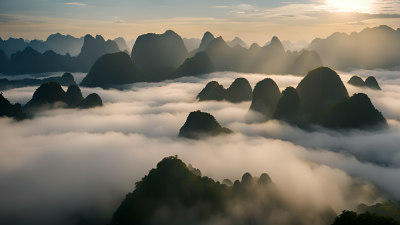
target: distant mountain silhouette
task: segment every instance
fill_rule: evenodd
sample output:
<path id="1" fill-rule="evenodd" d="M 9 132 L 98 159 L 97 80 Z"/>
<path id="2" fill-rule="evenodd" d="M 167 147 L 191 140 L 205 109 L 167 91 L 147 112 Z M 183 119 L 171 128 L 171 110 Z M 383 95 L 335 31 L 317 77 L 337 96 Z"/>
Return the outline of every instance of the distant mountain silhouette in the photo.
<path id="1" fill-rule="evenodd" d="M 195 38 L 183 38 L 183 41 L 187 50 L 189 51 L 187 52 L 192 52 L 194 50 L 199 48 L 201 41 L 201 39 Z"/>
<path id="2" fill-rule="evenodd" d="M 271 79 L 267 78 L 257 83 L 254 89 L 253 93 L 252 102 L 250 108 L 251 110 L 259 112 L 267 116 L 267 117 L 271 117 L 275 111 L 278 102 L 281 94 L 279 88 L 275 82 Z"/>
<path id="3" fill-rule="evenodd" d="M 0 40 L 0 50 L 3 50 L 9 58 L 14 52 L 21 51 L 26 48 L 29 47 L 33 48 L 36 52 L 42 53 L 51 50 L 59 54 L 64 55 L 68 53 L 73 56 L 79 55 L 83 42 L 83 37 L 79 38 L 76 38 L 70 35 L 63 35 L 59 33 L 49 35 L 45 41 L 40 40 L 36 40 L 28 41 L 21 38 L 17 39 L 13 38 L 9 38 L 8 40 Z"/>
<path id="4" fill-rule="evenodd" d="M 215 71 L 215 67 L 206 53 L 202 52 L 198 52 L 194 57 L 186 59 L 181 66 L 179 66 L 175 72 L 175 77 L 189 76 L 203 74 L 210 73 Z"/>
<path id="5" fill-rule="evenodd" d="M 131 59 L 127 53 L 121 52 L 116 53 L 107 54 L 100 57 L 94 64 L 85 78 L 82 80 L 81 85 L 88 87 L 99 87 L 108 88 L 114 85 L 118 85 L 136 82 L 139 79 L 140 73 Z"/>
<path id="6" fill-rule="evenodd" d="M 175 68 L 181 65 L 188 56 L 188 53 L 186 48 L 181 37 L 173 31 L 169 30 L 162 34 L 158 34 L 150 33 L 139 36 L 136 41 L 132 49 L 131 57 L 132 59 L 140 70 L 145 73 L 151 73 L 161 69 L 168 68 Z"/>
<path id="7" fill-rule="evenodd" d="M 84 38 L 83 37 L 77 38 L 70 35 L 63 35 L 59 33 L 55 33 L 57 34 L 50 34 L 46 40 L 46 43 L 49 49 L 59 54 L 64 55 L 68 53 L 72 56 L 77 56 L 80 52 L 84 42 Z"/>
<path id="8" fill-rule="evenodd" d="M 22 110 L 22 108 L 20 104 L 12 104 L 4 97 L 2 91 L 0 94 L 0 117 L 4 117 L 4 116 L 13 118 L 16 120 L 22 120 L 26 118 L 27 118 L 27 116 Z"/>
<path id="9" fill-rule="evenodd" d="M 226 89 L 216 81 L 212 81 L 208 83 L 204 89 L 198 94 L 197 99 L 201 101 L 213 100 L 220 101 L 224 100 L 236 103 L 244 101 L 250 101 L 252 97 L 252 89 L 249 82 L 244 78 L 237 78 L 230 86 L 228 89 Z"/>
<path id="10" fill-rule="evenodd" d="M 364 82 L 361 77 L 357 76 L 353 76 L 348 82 L 350 84 L 354 86 L 366 88 L 369 88 L 377 90 L 381 90 L 381 89 L 375 77 L 371 76 L 368 77 Z"/>
<path id="11" fill-rule="evenodd" d="M 30 47 L 25 48 L 23 51 L 18 51 L 10 56 L 10 69 L 4 73 L 8 74 L 21 74 L 30 73 L 53 72 L 63 71 L 76 72 L 87 72 L 95 61 L 101 56 L 108 53 L 119 52 L 118 47 L 115 42 L 109 40 L 105 41 L 100 35 L 95 38 L 86 34 L 81 53 L 76 57 L 71 57 L 69 54 L 63 55 L 58 54 L 51 50 L 44 52 L 43 54 Z"/>
<path id="12" fill-rule="evenodd" d="M 325 67 L 320 67 L 309 72 L 306 77 L 304 77 L 298 85 L 296 89 L 300 99 L 300 108 L 307 118 L 306 120 L 311 122 L 320 123 L 324 116 L 332 106 L 345 100 L 349 98 L 348 93 L 338 74 L 334 71 L 329 68 Z"/>
<path id="13" fill-rule="evenodd" d="M 84 41 L 80 54 L 76 57 L 81 71 L 88 71 L 90 68 L 98 58 L 105 54 L 119 52 L 120 50 L 115 42 L 110 40 L 106 41 L 104 39 L 102 36 L 98 35 L 95 38 L 90 35 L 86 35 L 84 38 Z"/>
<path id="14" fill-rule="evenodd" d="M 317 51 L 320 55 L 324 64 L 335 69 L 345 69 L 358 68 L 363 69 L 390 68 L 400 65 L 400 32 L 397 31 L 387 26 L 378 26 L 380 27 L 367 28 L 358 33 L 354 32 L 350 34 L 342 33 L 335 33 L 325 39 L 315 38 L 308 47 L 309 50 Z"/>
<path id="15" fill-rule="evenodd" d="M 61 85 L 55 82 L 48 82 L 50 83 L 45 83 L 35 90 L 31 100 L 24 106 L 25 110 L 30 113 L 42 109 L 60 107 L 66 107 L 73 108 L 77 107 L 82 108 L 88 108 L 92 107 L 101 106 L 102 104 L 101 98 L 96 94 L 90 94 L 84 99 L 78 86 L 74 85 L 70 86 L 66 93 L 61 86 Z"/>
<path id="16" fill-rule="evenodd" d="M 9 80 L 4 78 L 0 80 L 0 90 L 4 90 L 21 87 L 32 86 L 39 86 L 42 84 L 50 82 L 56 82 L 63 86 L 67 86 L 74 85 L 76 84 L 73 75 L 69 73 L 65 73 L 61 76 L 55 77 L 50 77 L 42 79 L 25 79 Z"/>
<path id="17" fill-rule="evenodd" d="M 231 47 L 220 37 L 219 37 L 212 40 L 208 45 L 205 51 L 209 56 L 217 71 L 230 71 L 252 73 L 279 74 L 289 74 L 304 75 L 310 70 L 322 65 L 322 62 L 317 53 L 304 50 L 300 52 L 285 52 L 283 45 L 277 37 L 273 37 L 269 44 L 263 47 L 256 44 L 251 45 L 249 49 L 243 48 L 242 46 L 238 45 Z"/>
<path id="18" fill-rule="evenodd" d="M 185 123 L 181 128 L 179 132 L 179 136 L 182 137 L 195 139 L 222 134 L 228 134 L 232 132 L 232 131 L 226 128 L 220 126 L 220 125 L 216 120 L 211 114 L 199 111 L 195 111 L 190 113 Z"/>
<path id="19" fill-rule="evenodd" d="M 238 37 L 236 37 L 232 40 L 227 42 L 227 43 L 230 47 L 234 47 L 238 45 L 244 48 L 248 48 L 247 44 L 241 39 Z"/>
<path id="20" fill-rule="evenodd" d="M 14 53 L 18 51 L 20 51 L 28 47 L 28 43 L 23 39 L 21 38 L 15 39 L 17 38 L 10 38 L 7 40 L 0 40 L 0 49 L 9 57 Z"/>
<path id="21" fill-rule="evenodd" d="M 282 94 L 277 104 L 276 109 L 272 118 L 296 124 L 300 115 L 300 99 L 295 88 L 291 87 L 287 87 L 282 93 Z"/>
<path id="22" fill-rule="evenodd" d="M 200 46 L 199 47 L 197 51 L 199 52 L 202 51 L 206 50 L 209 44 L 215 39 L 214 35 L 207 31 L 208 32 L 205 32 L 201 40 Z"/>
<path id="23" fill-rule="evenodd" d="M 119 37 L 117 38 L 116 38 L 113 40 L 117 45 L 120 50 L 120 51 L 124 51 L 124 52 L 126 51 L 129 55 L 131 50 L 128 46 L 124 38 L 120 37 Z"/>
<path id="24" fill-rule="evenodd" d="M 382 115 L 373 105 L 367 95 L 361 93 L 355 94 L 350 98 L 344 101 L 333 106 L 333 107 L 328 113 L 326 121 L 324 125 L 331 128 L 365 128 L 374 127 L 378 125 L 387 126 L 386 119 Z"/>

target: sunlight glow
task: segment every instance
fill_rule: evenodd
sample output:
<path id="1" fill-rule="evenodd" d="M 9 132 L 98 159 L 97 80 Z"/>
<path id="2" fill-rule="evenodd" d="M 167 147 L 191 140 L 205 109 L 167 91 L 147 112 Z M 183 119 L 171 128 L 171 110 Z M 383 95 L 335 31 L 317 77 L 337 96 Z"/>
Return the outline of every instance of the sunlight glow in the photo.
<path id="1" fill-rule="evenodd" d="M 366 13 L 370 13 L 372 10 L 373 0 L 326 0 L 325 4 L 326 8 L 326 10 L 336 12 L 353 12 Z"/>

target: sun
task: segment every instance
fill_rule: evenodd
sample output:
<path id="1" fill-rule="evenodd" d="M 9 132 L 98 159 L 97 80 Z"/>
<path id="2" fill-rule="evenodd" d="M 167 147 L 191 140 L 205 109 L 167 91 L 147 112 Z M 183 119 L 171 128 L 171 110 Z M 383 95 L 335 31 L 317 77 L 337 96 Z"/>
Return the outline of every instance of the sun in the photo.
<path id="1" fill-rule="evenodd" d="M 371 12 L 373 0 L 325 0 L 325 6 L 328 11 L 341 12 L 352 12 L 367 13 Z"/>

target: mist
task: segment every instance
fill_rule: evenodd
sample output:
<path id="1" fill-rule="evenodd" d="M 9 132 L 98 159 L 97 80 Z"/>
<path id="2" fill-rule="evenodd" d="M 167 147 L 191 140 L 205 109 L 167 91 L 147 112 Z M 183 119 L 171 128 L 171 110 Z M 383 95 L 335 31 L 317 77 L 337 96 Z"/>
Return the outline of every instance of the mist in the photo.
<path id="1" fill-rule="evenodd" d="M 105 106 L 86 110 L 60 109 L 44 111 L 36 115 L 34 119 L 16 122 L 6 118 L 0 118 L 0 172 L 0 219 L 17 224 L 76 224 L 83 223 L 106 224 L 126 194 L 134 189 L 134 183 L 139 180 L 165 156 L 177 155 L 186 163 L 200 169 L 204 175 L 220 181 L 226 178 L 233 180 L 240 179 L 243 173 L 250 172 L 254 177 L 267 172 L 278 188 L 295 209 L 307 208 L 312 210 L 331 208 L 337 213 L 346 209 L 355 209 L 359 203 L 372 204 L 387 199 L 400 200 L 400 156 L 398 152 L 400 141 L 400 79 L 395 77 L 397 72 L 383 71 L 359 71 L 349 73 L 339 72 L 345 84 L 353 74 L 364 78 L 373 73 L 383 90 L 382 92 L 345 85 L 350 94 L 361 92 L 367 93 L 376 107 L 389 120 L 388 130 L 370 131 L 332 131 L 317 127 L 311 132 L 274 120 L 256 124 L 257 115 L 249 114 L 250 101 L 237 104 L 226 102 L 198 102 L 195 98 L 208 81 L 215 80 L 227 87 L 238 77 L 246 77 L 252 86 L 266 77 L 272 78 L 282 90 L 288 86 L 296 87 L 302 77 L 294 76 L 247 74 L 221 72 L 195 77 L 188 77 L 157 83 L 139 83 L 128 86 L 126 90 L 91 88 L 82 88 L 83 96 L 96 91 L 102 98 Z M 211 113 L 224 126 L 233 130 L 235 134 L 201 140 L 188 140 L 176 137 L 189 112 L 199 109 Z M 31 98 L 35 87 L 6 90 L 3 95 L 12 102 L 26 103 Z"/>

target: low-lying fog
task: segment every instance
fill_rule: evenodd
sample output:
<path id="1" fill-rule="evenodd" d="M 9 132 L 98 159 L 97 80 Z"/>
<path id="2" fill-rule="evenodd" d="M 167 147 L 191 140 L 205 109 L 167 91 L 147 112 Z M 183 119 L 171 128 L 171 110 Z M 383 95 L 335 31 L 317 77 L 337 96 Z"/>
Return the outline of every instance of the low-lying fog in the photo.
<path id="1" fill-rule="evenodd" d="M 200 169 L 204 175 L 220 181 L 225 178 L 239 179 L 245 171 L 257 176 L 264 172 L 268 173 L 276 184 L 293 204 L 310 209 L 330 206 L 337 212 L 346 209 L 355 209 L 359 203 L 371 204 L 389 198 L 400 199 L 400 72 L 376 71 L 357 71 L 349 73 L 339 73 L 345 84 L 353 74 L 365 78 L 370 75 L 375 75 L 383 90 L 378 91 L 353 87 L 346 84 L 350 95 L 359 92 L 367 93 L 376 107 L 389 121 L 389 129 L 380 131 L 331 131 L 320 128 L 313 132 L 305 131 L 277 121 L 254 123 L 260 117 L 248 113 L 250 102 L 236 104 L 225 102 L 196 102 L 195 97 L 208 81 L 215 80 L 227 87 L 238 77 L 246 77 L 252 85 L 266 77 L 271 77 L 282 90 L 288 86 L 296 86 L 302 77 L 290 76 L 269 76 L 256 74 L 214 73 L 195 78 L 191 77 L 158 83 L 135 84 L 125 91 L 113 90 L 82 88 L 83 96 L 96 91 L 106 104 L 102 107 L 87 110 L 61 109 L 45 111 L 30 120 L 15 122 L 9 119 L 0 119 L 0 217 L 4 221 L 12 221 L 16 224 L 59 224 L 84 223 L 87 219 L 103 224 L 108 222 L 113 212 L 126 194 L 134 189 L 134 183 L 139 180 L 165 156 L 177 155 L 184 161 Z M 189 112 L 198 109 L 211 113 L 221 124 L 235 131 L 233 135 L 222 136 L 201 141 L 188 140 L 176 137 Z M 12 102 L 26 103 L 32 97 L 35 87 L 6 90 L 3 95 Z"/>

